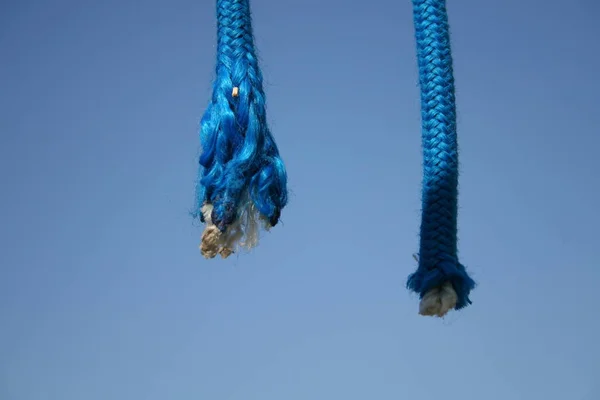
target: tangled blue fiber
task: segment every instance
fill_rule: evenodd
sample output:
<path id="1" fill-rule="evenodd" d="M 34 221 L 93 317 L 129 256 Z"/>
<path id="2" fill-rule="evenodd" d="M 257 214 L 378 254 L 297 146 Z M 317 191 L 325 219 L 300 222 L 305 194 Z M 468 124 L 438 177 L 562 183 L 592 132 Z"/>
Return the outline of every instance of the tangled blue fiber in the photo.
<path id="1" fill-rule="evenodd" d="M 217 0 L 217 37 L 218 41 L 216 71 L 212 98 L 201 120 L 200 137 L 201 147 L 199 179 L 197 185 L 195 216 L 207 225 L 203 237 L 201 248 L 205 257 L 212 258 L 218 253 L 225 257 L 232 253 L 238 245 L 253 247 L 257 242 L 257 224 L 261 222 L 265 230 L 276 225 L 287 202 L 287 177 L 285 167 L 267 123 L 262 75 L 255 50 L 249 0 Z"/>
<path id="2" fill-rule="evenodd" d="M 442 316 L 450 308 L 460 309 L 470 304 L 469 294 L 476 284 L 469 276 L 465 268 L 458 260 L 457 251 L 458 150 L 457 145 L 455 93 L 448 20 L 445 0 L 413 0 L 413 14 L 416 37 L 421 97 L 422 141 L 423 154 L 422 215 L 420 234 L 420 246 L 417 271 L 408 277 L 407 287 L 421 296 L 421 314 Z M 444 287 L 452 293 L 449 302 L 444 301 Z M 424 307 L 434 307 L 429 310 L 423 308 L 423 302 L 426 298 L 430 303 Z M 437 293 L 432 300 L 427 296 Z"/>

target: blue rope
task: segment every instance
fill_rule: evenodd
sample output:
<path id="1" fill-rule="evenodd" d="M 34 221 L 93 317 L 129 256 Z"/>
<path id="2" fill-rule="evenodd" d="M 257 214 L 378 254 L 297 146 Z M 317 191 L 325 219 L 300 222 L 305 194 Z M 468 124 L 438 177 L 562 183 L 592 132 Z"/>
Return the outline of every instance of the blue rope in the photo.
<path id="1" fill-rule="evenodd" d="M 421 236 L 418 269 L 408 278 L 407 288 L 420 294 L 421 299 L 430 290 L 441 286 L 449 280 L 457 294 L 458 298 L 455 308 L 460 309 L 470 304 L 469 293 L 476 285 L 458 260 L 457 253 L 457 215 L 458 157 L 456 123 L 455 91 L 447 14 L 445 0 L 413 0 L 413 13 L 416 36 L 421 95 L 422 141 L 424 162 L 423 167 Z"/>
<path id="2" fill-rule="evenodd" d="M 193 215 L 205 223 L 201 210 L 204 204 L 213 204 L 211 217 L 212 222 L 223 232 L 238 218 L 245 203 L 251 201 L 259 212 L 274 226 L 278 223 L 281 212 L 287 202 L 287 177 L 285 167 L 267 124 L 262 74 L 259 68 L 253 37 L 249 0 L 217 0 L 217 26 L 218 40 L 216 74 L 211 101 L 202 117 L 200 138 L 202 149 L 199 159 L 200 169 L 196 195 L 197 201 Z M 233 89 L 239 90 L 234 96 Z"/>

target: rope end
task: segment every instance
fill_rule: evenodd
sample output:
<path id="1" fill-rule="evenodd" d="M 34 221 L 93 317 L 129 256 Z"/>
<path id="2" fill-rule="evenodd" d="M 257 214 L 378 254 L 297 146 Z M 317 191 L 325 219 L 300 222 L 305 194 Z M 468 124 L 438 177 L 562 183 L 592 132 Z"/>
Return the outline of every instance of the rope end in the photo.
<path id="1" fill-rule="evenodd" d="M 250 250 L 258 245 L 259 239 L 259 232 L 261 228 L 267 231 L 271 227 L 267 218 L 260 214 L 255 207 L 250 201 L 246 201 L 235 214 L 235 218 L 232 223 L 227 225 L 224 229 L 220 229 L 214 222 L 212 216 L 214 208 L 212 204 L 205 204 L 202 206 L 201 213 L 206 226 L 201 237 L 200 251 L 205 258 L 210 259 L 215 258 L 218 254 L 224 259 L 235 253 L 238 249 L 243 248 Z"/>
<path id="2" fill-rule="evenodd" d="M 433 316 L 442 317 L 446 315 L 451 309 L 455 308 L 458 300 L 458 297 L 450 282 L 445 282 L 442 286 L 429 290 L 423 297 L 420 302 L 419 309 L 419 314 L 425 316 Z"/>
<path id="3" fill-rule="evenodd" d="M 474 281 L 467 273 L 465 267 L 453 258 L 446 257 L 436 263 L 423 263 L 423 260 L 419 260 L 419 267 L 416 272 L 410 275 L 407 282 L 407 288 L 419 294 L 421 299 L 419 306 L 419 314 L 425 316 L 432 316 L 443 317 L 452 309 L 459 310 L 471 304 L 469 295 L 476 285 Z"/>

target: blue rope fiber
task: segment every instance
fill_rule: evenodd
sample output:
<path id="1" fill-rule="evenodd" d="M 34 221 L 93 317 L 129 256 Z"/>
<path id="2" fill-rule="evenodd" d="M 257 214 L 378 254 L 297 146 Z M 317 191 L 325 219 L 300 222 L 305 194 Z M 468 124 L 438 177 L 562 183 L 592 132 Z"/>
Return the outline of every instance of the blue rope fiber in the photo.
<path id="1" fill-rule="evenodd" d="M 199 158 L 200 170 L 196 193 L 196 205 L 193 215 L 206 223 L 202 210 L 203 205 L 212 204 L 211 222 L 223 232 L 240 217 L 240 211 L 248 202 L 252 202 L 260 214 L 274 227 L 278 222 L 281 212 L 287 202 L 287 179 L 286 170 L 273 137 L 267 124 L 262 74 L 259 68 L 253 37 L 249 0 L 217 0 L 217 33 L 218 39 L 216 77 L 213 86 L 212 99 L 201 120 L 200 137 L 202 152 Z M 238 93 L 233 93 L 235 87 Z"/>
<path id="2" fill-rule="evenodd" d="M 469 293 L 475 286 L 475 282 L 470 278 L 457 256 L 457 217 L 458 155 L 456 125 L 455 93 L 448 20 L 445 0 L 413 0 L 413 13 L 416 37 L 421 96 L 423 164 L 421 236 L 418 269 L 408 277 L 407 288 L 420 294 L 421 299 L 429 291 L 450 281 L 458 297 L 455 309 L 460 309 L 470 304 Z"/>

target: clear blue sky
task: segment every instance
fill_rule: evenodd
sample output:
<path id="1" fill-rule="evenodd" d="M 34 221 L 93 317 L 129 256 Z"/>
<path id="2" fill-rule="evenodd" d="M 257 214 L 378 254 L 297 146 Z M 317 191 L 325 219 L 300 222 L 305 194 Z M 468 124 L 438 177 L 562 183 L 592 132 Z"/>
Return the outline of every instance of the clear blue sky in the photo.
<path id="1" fill-rule="evenodd" d="M 504 400 L 508 399 L 593 400 L 600 398 L 600 324 L 598 320 L 600 184 L 596 173 L 600 135 L 598 114 L 600 6 L 597 0 L 464 0 L 449 2 L 457 85 L 461 155 L 460 256 L 479 284 L 470 307 L 443 320 L 418 316 L 418 298 L 403 288 L 418 246 L 421 170 L 419 104 L 411 8 L 409 0 L 253 0 L 255 31 L 266 81 L 269 120 L 288 168 L 292 196 L 281 223 L 250 253 L 206 262 L 197 248 L 201 230 L 187 215 L 193 203 L 199 120 L 209 97 L 215 54 L 214 0 L 86 1 L 64 0 L 3 0 L 0 7 L 0 400 L 208 400 L 409 399 Z"/>

